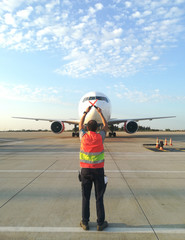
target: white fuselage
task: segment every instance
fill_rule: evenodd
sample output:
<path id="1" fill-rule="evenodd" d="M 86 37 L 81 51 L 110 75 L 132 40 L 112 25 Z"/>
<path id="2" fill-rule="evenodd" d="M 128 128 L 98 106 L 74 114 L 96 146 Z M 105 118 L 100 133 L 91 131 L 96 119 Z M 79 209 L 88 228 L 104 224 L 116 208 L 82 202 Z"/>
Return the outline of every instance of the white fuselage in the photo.
<path id="1" fill-rule="evenodd" d="M 79 114 L 80 120 L 83 115 L 83 113 L 90 105 L 91 107 L 91 102 L 93 105 L 96 100 L 98 101 L 95 104 L 95 106 L 100 107 L 104 116 L 107 121 L 110 119 L 111 115 L 111 105 L 110 101 L 107 96 L 102 93 L 98 92 L 89 92 L 82 97 L 79 103 Z M 100 116 L 95 107 L 92 107 L 90 111 L 87 115 L 85 119 L 85 124 L 90 120 L 95 120 L 99 123 L 102 123 Z"/>

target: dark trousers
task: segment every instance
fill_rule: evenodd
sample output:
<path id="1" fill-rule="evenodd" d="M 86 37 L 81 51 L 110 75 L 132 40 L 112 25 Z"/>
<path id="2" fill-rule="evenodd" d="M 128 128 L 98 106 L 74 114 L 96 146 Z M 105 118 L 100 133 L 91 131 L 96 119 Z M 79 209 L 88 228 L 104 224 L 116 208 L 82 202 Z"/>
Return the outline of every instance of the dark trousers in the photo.
<path id="1" fill-rule="evenodd" d="M 104 222 L 105 218 L 105 214 L 104 207 L 103 198 L 106 186 L 104 180 L 104 168 L 95 169 L 89 168 L 82 168 L 81 173 L 81 178 L 82 184 L 81 182 L 82 188 L 82 220 L 85 225 L 89 222 L 90 214 L 90 200 L 92 185 L 94 182 L 95 191 L 96 203 L 97 217 L 97 221 L 98 225 L 100 225 Z"/>

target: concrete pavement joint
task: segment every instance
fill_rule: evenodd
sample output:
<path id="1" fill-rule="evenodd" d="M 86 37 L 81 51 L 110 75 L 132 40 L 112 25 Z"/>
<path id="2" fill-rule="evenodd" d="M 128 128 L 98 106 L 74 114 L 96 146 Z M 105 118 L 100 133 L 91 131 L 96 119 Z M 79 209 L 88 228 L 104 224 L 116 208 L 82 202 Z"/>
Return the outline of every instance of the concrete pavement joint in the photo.
<path id="1" fill-rule="evenodd" d="M 27 187 L 31 184 L 37 179 L 44 173 L 46 172 L 44 171 L 46 171 L 55 164 L 58 160 L 55 161 L 55 162 L 51 164 L 48 168 L 44 170 L 37 176 L 27 184 L 15 194 L 10 198 L 3 204 L 0 206 L 0 209 L 3 207 L 15 197 Z"/>
<path id="2" fill-rule="evenodd" d="M 121 174 L 122 178 L 128 187 L 130 191 L 138 205 L 146 219 L 149 225 L 153 231 L 153 232 L 158 240 L 159 240 L 159 238 L 153 227 L 148 218 L 146 214 L 139 201 L 134 193 L 134 192 L 131 188 L 123 173 L 122 171 L 121 173 L 121 170 L 118 165 L 111 153 L 107 147 L 106 146 L 108 153 L 109 151 L 109 154 L 117 167 Z"/>

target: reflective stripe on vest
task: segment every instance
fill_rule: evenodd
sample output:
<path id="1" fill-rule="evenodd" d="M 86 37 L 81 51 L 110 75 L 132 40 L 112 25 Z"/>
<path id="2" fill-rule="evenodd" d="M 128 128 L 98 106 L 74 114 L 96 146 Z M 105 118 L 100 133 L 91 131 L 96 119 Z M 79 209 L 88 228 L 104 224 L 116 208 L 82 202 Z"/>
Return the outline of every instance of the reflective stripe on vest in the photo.
<path id="1" fill-rule="evenodd" d="M 95 154 L 93 153 L 87 154 L 80 152 L 80 158 L 82 161 L 83 162 L 90 163 L 90 164 L 103 162 L 104 160 L 104 152 L 99 154 L 95 153 Z"/>
<path id="2" fill-rule="evenodd" d="M 94 132 L 89 131 L 83 136 L 81 142 L 80 161 L 80 166 L 83 168 L 100 168 L 104 167 L 104 150 L 103 143 L 101 135 Z"/>

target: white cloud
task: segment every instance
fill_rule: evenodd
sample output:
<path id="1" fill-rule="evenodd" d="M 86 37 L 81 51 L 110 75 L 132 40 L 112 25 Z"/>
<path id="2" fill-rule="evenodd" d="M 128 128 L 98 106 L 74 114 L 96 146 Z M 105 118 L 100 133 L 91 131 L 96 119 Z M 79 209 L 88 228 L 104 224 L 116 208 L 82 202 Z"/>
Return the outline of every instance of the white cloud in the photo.
<path id="1" fill-rule="evenodd" d="M 148 16 L 152 14 L 152 11 L 150 10 L 146 10 L 145 12 L 144 10 L 143 16 Z"/>
<path id="2" fill-rule="evenodd" d="M 140 18 L 141 17 L 141 13 L 138 11 L 137 11 L 133 13 L 132 16 L 134 18 Z"/>
<path id="3" fill-rule="evenodd" d="M 3 32 L 7 30 L 8 28 L 8 26 L 6 25 L 1 25 L 0 28 L 0 32 Z"/>
<path id="4" fill-rule="evenodd" d="M 37 32 L 37 38 L 42 39 L 43 37 L 44 36 L 50 34 L 52 34 L 52 29 L 50 27 L 46 27 L 42 29 Z"/>
<path id="5" fill-rule="evenodd" d="M 23 84 L 17 85 L 14 84 L 0 83 L 0 99 L 6 99 L 15 101 L 34 102 L 54 103 L 58 104 L 62 104 L 62 100 L 61 93 L 56 89 L 50 87 L 46 88 L 32 88 L 27 85 L 21 85 Z"/>
<path id="6" fill-rule="evenodd" d="M 177 7 L 173 7 L 165 14 L 165 18 L 173 18 L 178 17 L 184 14 L 184 11 L 181 9 Z"/>
<path id="7" fill-rule="evenodd" d="M 95 4 L 96 9 L 98 10 L 102 10 L 103 8 L 103 4 L 102 3 L 99 3 Z"/>
<path id="8" fill-rule="evenodd" d="M 128 1 L 126 1 L 125 4 L 126 8 L 130 8 L 132 5 L 132 3 Z"/>
<path id="9" fill-rule="evenodd" d="M 4 18 L 5 24 L 9 25 L 16 26 L 14 17 L 11 15 L 13 14 L 7 13 L 4 15 Z"/>
<path id="10" fill-rule="evenodd" d="M 185 31 L 184 24 L 185 9 L 183 0 L 169 1 L 151 1 L 147 0 L 139 1 L 128 1 L 112 0 L 108 3 L 104 2 L 104 5 L 99 1 L 95 3 L 91 1 L 72 1 L 66 0 L 61 2 L 58 0 L 40 1 L 30 0 L 26 2 L 22 0 L 4 0 L 0 2 L 0 43 L 2 47 L 24 51 L 50 50 L 60 52 L 63 63 L 61 68 L 56 70 L 57 73 L 81 77 L 102 73 L 123 77 L 136 72 L 144 66 L 150 65 L 151 60 L 155 61 L 159 60 L 164 50 L 170 48 L 172 44 L 176 43 L 182 38 Z M 97 13 L 101 10 L 101 14 Z"/>
<path id="11" fill-rule="evenodd" d="M 54 9 L 56 5 L 60 4 L 60 1 L 58 0 L 54 0 L 46 4 L 46 9 L 49 13 L 50 12 Z"/>
<path id="12" fill-rule="evenodd" d="M 136 25 L 141 25 L 145 23 L 146 22 L 145 19 L 138 19 L 138 22 L 137 20 Z"/>
<path id="13" fill-rule="evenodd" d="M 156 61 L 159 60 L 159 56 L 154 56 L 153 55 L 152 60 Z"/>
<path id="14" fill-rule="evenodd" d="M 156 89 L 148 90 L 147 93 L 136 89 L 130 89 L 127 87 L 121 82 L 113 86 L 107 86 L 108 89 L 111 89 L 111 94 L 116 96 L 116 97 L 120 99 L 124 99 L 127 101 L 129 101 L 135 103 L 146 103 L 163 102 L 167 101 L 168 102 L 170 101 L 183 102 L 185 101 L 185 97 L 183 96 L 178 96 L 166 95 L 162 93 L 161 93 L 159 89 Z"/>
<path id="15" fill-rule="evenodd" d="M 88 11 L 90 15 L 93 15 L 96 11 L 97 10 L 92 7 L 90 7 Z"/>
<path id="16" fill-rule="evenodd" d="M 23 32 L 18 32 L 20 33 L 16 33 L 13 37 L 13 39 L 12 37 L 13 42 L 21 42 L 22 38 L 23 38 L 22 33 Z"/>
<path id="17" fill-rule="evenodd" d="M 178 4 L 185 3 L 185 0 L 175 0 L 176 4 Z"/>
<path id="18" fill-rule="evenodd" d="M 26 0 L 2 0 L 0 3 L 0 12 L 3 11 L 13 12 L 15 9 L 22 5 L 22 3 Z"/>
<path id="19" fill-rule="evenodd" d="M 102 30 L 102 36 L 104 41 L 106 41 L 110 39 L 114 39 L 120 37 L 123 31 L 122 28 L 115 29 L 111 31 L 107 31 L 104 27 Z"/>
<path id="20" fill-rule="evenodd" d="M 31 7 L 27 7 L 26 9 L 18 11 L 16 14 L 17 16 L 21 18 L 26 20 L 26 18 L 27 20 L 29 16 L 33 10 L 33 7 L 29 6 Z"/>
<path id="21" fill-rule="evenodd" d="M 70 0 L 63 0 L 62 4 L 70 7 L 72 6 L 72 2 L 71 4 Z"/>
<path id="22" fill-rule="evenodd" d="M 35 10 L 36 14 L 40 14 L 45 12 L 43 11 L 45 11 L 43 6 L 39 5 L 35 7 Z"/>
<path id="23" fill-rule="evenodd" d="M 96 3 L 98 4 L 94 4 L 96 5 L 92 7 L 93 6 L 89 7 L 88 12 L 89 16 L 93 16 L 96 12 L 102 10 L 103 9 L 103 5 L 100 3 Z"/>

